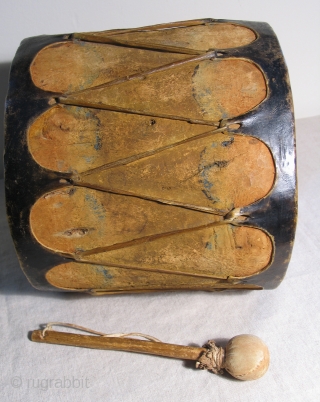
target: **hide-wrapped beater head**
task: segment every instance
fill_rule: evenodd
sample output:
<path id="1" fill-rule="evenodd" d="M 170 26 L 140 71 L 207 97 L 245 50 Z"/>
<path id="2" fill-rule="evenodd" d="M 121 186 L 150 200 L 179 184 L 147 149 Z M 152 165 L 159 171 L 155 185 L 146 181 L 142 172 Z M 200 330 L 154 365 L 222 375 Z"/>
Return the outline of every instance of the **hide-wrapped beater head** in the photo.
<path id="1" fill-rule="evenodd" d="M 233 337 L 227 344 L 225 348 L 219 347 L 211 339 L 205 346 L 206 350 L 199 358 L 196 364 L 196 367 L 202 369 L 207 369 L 215 373 L 221 373 L 223 368 L 234 377 L 241 380 L 254 380 L 263 376 L 266 372 L 269 366 L 270 357 L 268 348 L 261 339 L 253 335 L 244 334 Z"/>

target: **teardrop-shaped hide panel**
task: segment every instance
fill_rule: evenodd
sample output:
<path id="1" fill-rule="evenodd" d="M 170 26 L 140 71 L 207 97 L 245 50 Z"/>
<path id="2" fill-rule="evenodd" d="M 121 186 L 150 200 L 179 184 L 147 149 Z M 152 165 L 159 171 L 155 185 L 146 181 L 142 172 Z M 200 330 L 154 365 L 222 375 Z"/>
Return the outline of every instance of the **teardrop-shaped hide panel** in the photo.
<path id="1" fill-rule="evenodd" d="M 240 25 L 228 23 L 211 23 L 191 26 L 160 29 L 145 28 L 129 30 L 119 34 L 114 31 L 108 31 L 87 33 L 83 33 L 84 36 L 89 35 L 101 41 L 105 38 L 111 37 L 116 40 L 152 45 L 153 44 L 167 46 L 172 46 L 189 49 L 193 49 L 205 52 L 211 49 L 224 49 L 244 46 L 252 42 L 256 39 L 255 33 L 250 29 Z"/>
<path id="2" fill-rule="evenodd" d="M 62 103 L 109 109 L 116 108 L 134 111 L 141 114 L 175 118 L 199 120 L 211 122 L 238 116 L 247 112 L 257 106 L 266 98 L 267 88 L 263 74 L 259 68 L 251 62 L 241 59 L 219 59 L 190 62 L 124 82 L 113 85 L 90 89 L 61 99 Z"/>
<path id="3" fill-rule="evenodd" d="M 246 206 L 264 197 L 271 191 L 275 178 L 275 166 L 270 150 L 261 140 L 248 136 L 230 134 L 226 132 L 208 135 L 170 148 L 127 164 L 85 173 L 80 180 L 81 184 L 117 192 L 125 193 L 159 201 L 211 211 L 223 215 L 235 208 Z"/>
<path id="4" fill-rule="evenodd" d="M 148 241 L 152 238 L 185 230 L 189 230 L 196 227 L 209 225 L 222 220 L 222 217 L 177 207 L 159 204 L 146 200 L 102 192 L 87 188 L 71 187 L 66 187 L 43 195 L 32 207 L 30 215 L 30 224 L 32 233 L 39 243 L 45 247 L 56 252 L 73 255 L 94 249 L 102 250 L 122 247 L 138 241 Z"/>
<path id="5" fill-rule="evenodd" d="M 102 84 L 129 75 L 143 72 L 166 64 L 185 59 L 186 55 L 115 46 L 104 44 L 86 42 L 70 41 L 58 42 L 41 49 L 35 57 L 30 67 L 31 78 L 36 86 L 44 90 L 59 93 L 70 93 Z"/>
<path id="6" fill-rule="evenodd" d="M 215 283 L 219 282 L 219 280 L 181 275 L 154 272 L 132 269 L 127 269 L 98 265 L 74 262 L 59 265 L 46 272 L 46 278 L 49 283 L 58 288 L 80 290 L 93 290 L 91 289 L 110 291 L 128 291 L 151 290 L 182 289 L 213 289 Z"/>
<path id="7" fill-rule="evenodd" d="M 31 125 L 28 131 L 28 148 L 36 162 L 43 167 L 55 171 L 67 173 L 75 172 L 80 173 L 106 165 L 114 163 L 122 164 L 124 160 L 140 158 L 144 155 L 151 154 L 159 150 L 173 145 L 214 129 L 212 126 L 191 124 L 182 121 L 109 111 L 96 109 L 62 105 L 55 105 L 37 118 Z"/>
<path id="8" fill-rule="evenodd" d="M 257 228 L 241 226 L 234 226 L 230 224 L 222 224 L 204 228 L 199 228 L 185 232 L 155 239 L 150 241 L 132 245 L 122 249 L 91 253 L 81 256 L 81 261 L 120 267 L 142 268 L 160 272 L 176 272 L 210 276 L 215 278 L 226 279 L 230 277 L 240 278 L 247 277 L 257 274 L 266 269 L 272 261 L 273 255 L 273 245 L 271 237 L 265 232 Z"/>

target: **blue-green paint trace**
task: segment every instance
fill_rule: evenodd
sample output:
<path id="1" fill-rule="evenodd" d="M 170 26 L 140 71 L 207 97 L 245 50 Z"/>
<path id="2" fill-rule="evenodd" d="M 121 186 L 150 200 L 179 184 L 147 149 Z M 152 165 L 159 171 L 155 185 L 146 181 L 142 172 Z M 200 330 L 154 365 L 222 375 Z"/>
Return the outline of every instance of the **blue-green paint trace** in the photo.
<path id="1" fill-rule="evenodd" d="M 205 248 L 209 250 L 212 250 L 212 243 L 211 242 L 207 242 Z"/>
<path id="2" fill-rule="evenodd" d="M 212 163 L 208 163 L 206 156 L 206 152 L 207 148 L 208 147 L 204 148 L 200 155 L 200 163 L 198 167 L 198 169 L 200 177 L 200 182 L 202 183 L 203 187 L 202 191 L 206 196 L 212 203 L 216 203 L 220 200 L 212 194 L 212 188 L 214 187 L 214 183 L 211 182 L 209 178 L 209 172 L 212 167 L 213 167 Z"/>
<path id="3" fill-rule="evenodd" d="M 99 134 L 96 133 L 95 141 L 94 145 L 94 149 L 97 151 L 99 151 L 102 147 L 102 139 L 99 135 Z"/>
<path id="4" fill-rule="evenodd" d="M 106 268 L 106 267 L 99 265 L 95 267 L 97 268 L 96 269 L 97 273 L 99 273 L 103 274 L 103 276 L 106 282 L 110 282 L 109 281 L 114 278 L 113 277 L 110 273 Z"/>
<path id="5" fill-rule="evenodd" d="M 99 220 L 103 220 L 106 218 L 105 209 L 101 203 L 99 203 L 97 199 L 93 195 L 88 192 L 88 193 L 85 194 L 85 200 L 89 205 L 89 209 L 93 211 L 93 213 L 97 216 Z"/>
<path id="6" fill-rule="evenodd" d="M 88 156 L 83 157 L 85 158 L 86 163 L 91 164 L 93 162 L 94 158 L 93 156 L 88 157 Z"/>

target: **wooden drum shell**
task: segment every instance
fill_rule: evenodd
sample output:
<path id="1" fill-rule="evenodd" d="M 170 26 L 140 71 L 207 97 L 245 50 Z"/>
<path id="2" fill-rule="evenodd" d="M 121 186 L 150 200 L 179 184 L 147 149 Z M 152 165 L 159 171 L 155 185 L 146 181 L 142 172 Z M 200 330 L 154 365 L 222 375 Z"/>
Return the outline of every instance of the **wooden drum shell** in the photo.
<path id="1" fill-rule="evenodd" d="M 272 289 L 279 285 L 285 274 L 293 247 L 297 210 L 294 119 L 291 93 L 287 69 L 277 38 L 267 23 L 205 19 L 137 29 L 82 34 L 43 36 L 25 39 L 20 45 L 12 65 L 6 109 L 5 178 L 8 219 L 21 266 L 32 285 L 41 290 L 77 291 L 105 294 L 170 290 Z M 95 57 L 87 72 L 84 61 L 69 80 L 59 62 L 71 70 L 81 46 L 89 46 L 89 57 Z M 218 47 L 210 48 L 202 31 L 197 44 L 193 30 L 216 26 Z M 117 67 L 103 68 L 109 50 L 121 54 Z M 144 67 L 135 60 L 130 64 L 131 53 L 147 60 Z M 234 29 L 228 44 L 224 39 L 225 29 Z M 183 28 L 189 41 L 177 40 Z M 81 147 L 75 148 L 74 136 L 82 141 Z M 64 51 L 62 60 L 55 56 L 61 47 Z M 254 36 L 245 44 L 246 32 Z M 264 251 L 269 247 L 269 255 L 259 252 L 260 245 Z M 242 97 L 237 103 L 235 88 Z M 45 57 L 51 51 L 52 63 Z M 74 126 L 75 134 L 66 133 Z M 49 147 L 54 140 L 56 149 Z"/>

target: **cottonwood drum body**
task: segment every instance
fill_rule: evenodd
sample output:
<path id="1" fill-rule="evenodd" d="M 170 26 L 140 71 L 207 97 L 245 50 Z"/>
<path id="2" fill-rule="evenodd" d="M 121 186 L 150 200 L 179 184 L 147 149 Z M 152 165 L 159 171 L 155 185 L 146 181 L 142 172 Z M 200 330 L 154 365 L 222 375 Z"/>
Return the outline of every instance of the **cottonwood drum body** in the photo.
<path id="1" fill-rule="evenodd" d="M 22 43 L 13 62 L 7 108 L 6 163 L 7 208 L 12 233 L 23 269 L 33 285 L 39 288 L 110 293 L 189 289 L 200 290 L 273 288 L 282 280 L 289 261 L 294 235 L 296 211 L 294 130 L 291 94 L 286 67 L 275 35 L 267 24 L 206 19 L 141 28 L 29 38 Z"/>

